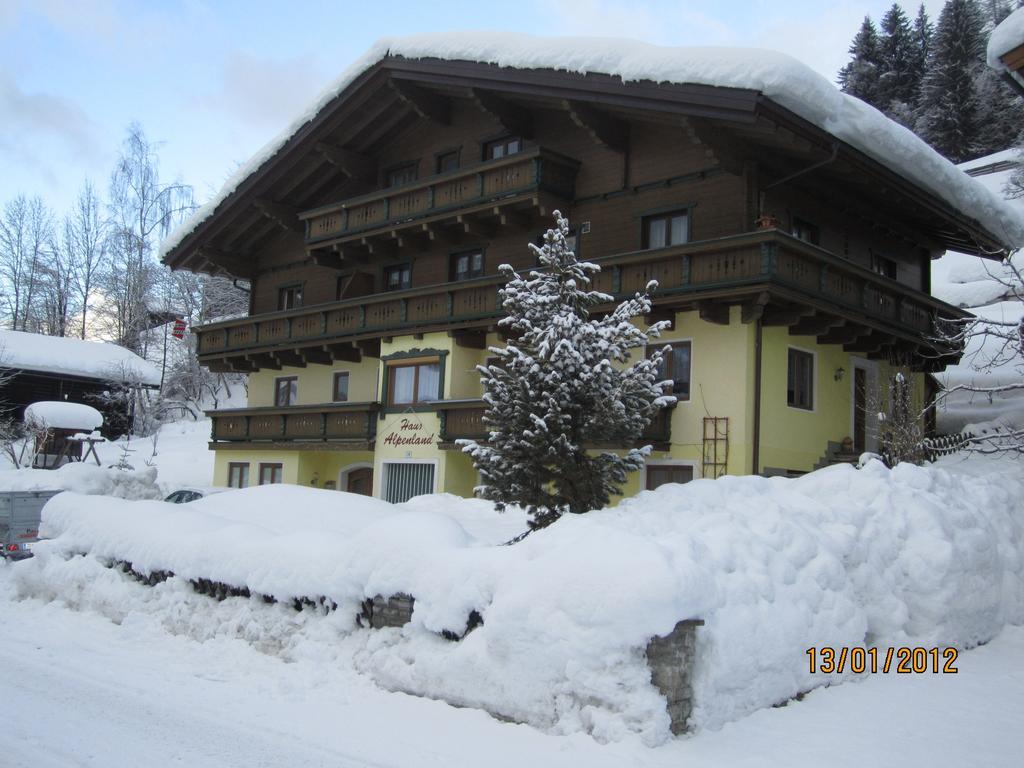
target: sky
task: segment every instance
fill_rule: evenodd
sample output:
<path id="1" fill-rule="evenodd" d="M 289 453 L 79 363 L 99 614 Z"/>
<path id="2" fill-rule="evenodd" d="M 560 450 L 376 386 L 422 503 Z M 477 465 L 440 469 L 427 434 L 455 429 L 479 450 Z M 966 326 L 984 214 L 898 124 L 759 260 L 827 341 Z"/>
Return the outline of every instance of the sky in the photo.
<path id="1" fill-rule="evenodd" d="M 175 0 L 0 0 L 0 205 L 19 194 L 40 195 L 59 215 L 68 209 L 86 178 L 104 190 L 127 128 L 134 120 L 159 147 L 162 178 L 192 184 L 199 203 L 211 197 L 232 172 L 279 132 L 379 37 L 452 30 L 506 30 L 548 35 L 626 36 L 662 45 L 714 45 L 773 48 L 793 55 L 833 81 L 864 15 L 879 20 L 890 2 L 823 2 L 812 0 L 736 0 L 726 3 L 709 0 L 655 0 L 633 3 L 616 0 L 546 0 L 423 2 L 357 2 L 317 0 L 294 2 Z M 934 22 L 943 0 L 925 2 Z M 916 13 L 916 2 L 903 6 L 910 17 Z"/>

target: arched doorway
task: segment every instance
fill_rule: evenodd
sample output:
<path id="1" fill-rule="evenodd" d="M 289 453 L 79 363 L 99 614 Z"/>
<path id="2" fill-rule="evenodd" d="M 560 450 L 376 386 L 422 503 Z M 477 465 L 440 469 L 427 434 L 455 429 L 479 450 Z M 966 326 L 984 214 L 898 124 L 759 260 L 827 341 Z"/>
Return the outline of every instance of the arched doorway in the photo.
<path id="1" fill-rule="evenodd" d="M 344 468 L 339 475 L 339 489 L 351 493 L 371 496 L 373 491 L 373 469 L 371 464 L 357 464 Z"/>

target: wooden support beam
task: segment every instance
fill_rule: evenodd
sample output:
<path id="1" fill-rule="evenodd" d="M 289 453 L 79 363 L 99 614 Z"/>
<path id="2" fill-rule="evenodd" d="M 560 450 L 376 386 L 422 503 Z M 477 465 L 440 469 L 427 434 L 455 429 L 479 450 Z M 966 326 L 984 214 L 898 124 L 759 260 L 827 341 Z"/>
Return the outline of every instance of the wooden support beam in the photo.
<path id="1" fill-rule="evenodd" d="M 456 218 L 457 223 L 460 229 L 466 234 L 488 239 L 493 237 L 496 230 L 494 225 L 483 221 L 477 218 L 471 218 L 460 213 Z"/>
<path id="2" fill-rule="evenodd" d="M 593 107 L 586 103 L 577 101 L 563 100 L 562 105 L 574 123 L 589 134 L 595 142 L 623 155 L 628 152 L 629 134 L 627 123 Z"/>
<path id="3" fill-rule="evenodd" d="M 280 362 L 274 357 L 268 354 L 247 354 L 244 359 L 255 366 L 255 369 L 266 368 L 276 370 L 280 370 L 282 366 Z"/>
<path id="4" fill-rule="evenodd" d="M 318 266 L 334 269 L 343 269 L 346 265 L 344 258 L 341 254 L 333 250 L 326 250 L 320 249 L 309 252 L 314 264 Z"/>
<path id="5" fill-rule="evenodd" d="M 496 206 L 492 209 L 499 226 L 504 227 L 532 228 L 532 221 L 526 212 L 509 208 L 503 208 Z"/>
<path id="6" fill-rule="evenodd" d="M 382 257 L 387 258 L 394 258 L 397 254 L 397 242 L 389 238 L 375 240 L 371 238 L 364 237 L 360 239 L 360 244 L 367 249 L 368 253 L 372 257 L 378 258 Z"/>
<path id="7" fill-rule="evenodd" d="M 319 364 L 330 365 L 334 360 L 333 355 L 323 347 L 315 347 L 311 348 L 305 348 L 298 351 L 306 364 Z"/>
<path id="8" fill-rule="evenodd" d="M 765 311 L 770 299 L 770 295 L 766 292 L 762 292 L 757 298 L 750 302 L 744 303 L 741 308 L 741 322 L 744 324 L 749 324 L 763 318 Z"/>
<path id="9" fill-rule="evenodd" d="M 197 250 L 197 258 L 199 262 L 204 264 L 205 268 L 199 271 L 209 271 L 210 265 L 215 265 L 224 269 L 234 276 L 249 279 L 255 276 L 255 268 L 252 258 L 244 254 L 227 252 L 205 244 Z"/>
<path id="10" fill-rule="evenodd" d="M 361 349 L 348 342 L 329 344 L 325 345 L 325 349 L 330 352 L 334 360 L 339 360 L 356 363 L 361 362 L 362 358 Z"/>
<path id="11" fill-rule="evenodd" d="M 737 175 L 742 175 L 745 157 L 747 153 L 742 144 L 731 135 L 718 126 L 700 118 L 684 118 L 683 127 L 694 143 L 702 145 L 709 160 L 716 161 L 722 168 Z"/>
<path id="12" fill-rule="evenodd" d="M 482 350 L 487 348 L 486 337 L 486 332 L 479 329 L 456 329 L 448 332 L 450 337 L 453 338 L 457 346 L 472 349 Z"/>
<path id="13" fill-rule="evenodd" d="M 283 366 L 305 368 L 306 364 L 305 360 L 298 352 L 290 350 L 282 350 L 272 353 L 274 358 Z"/>
<path id="14" fill-rule="evenodd" d="M 492 117 L 510 133 L 528 139 L 533 137 L 533 121 L 531 112 L 491 92 L 472 88 L 470 92 L 472 100 L 479 110 Z"/>
<path id="15" fill-rule="evenodd" d="M 721 325 L 728 325 L 730 321 L 730 308 L 728 304 L 710 301 L 698 301 L 696 304 L 700 318 L 705 321 Z"/>
<path id="16" fill-rule="evenodd" d="M 789 335 L 806 336 L 819 336 L 826 333 L 833 328 L 841 327 L 845 323 L 845 319 L 832 315 L 819 313 L 802 319 L 797 323 L 789 328 Z"/>
<path id="17" fill-rule="evenodd" d="M 676 313 L 674 309 L 660 307 L 656 307 L 644 317 L 645 323 L 649 326 L 659 322 L 666 322 L 669 324 L 665 330 L 674 331 L 676 326 Z"/>
<path id="18" fill-rule="evenodd" d="M 849 343 L 861 336 L 869 335 L 871 330 L 864 326 L 855 324 L 848 323 L 831 329 L 826 333 L 818 337 L 819 343 L 828 344 L 844 344 Z"/>
<path id="19" fill-rule="evenodd" d="M 448 126 L 451 122 L 451 103 L 450 99 L 408 82 L 388 79 L 388 85 L 397 95 L 401 101 L 411 107 L 414 112 L 423 118 L 429 119 L 441 125 Z"/>
<path id="20" fill-rule="evenodd" d="M 804 306 L 788 307 L 778 307 L 772 306 L 766 308 L 763 315 L 762 322 L 764 326 L 793 326 L 800 322 L 803 318 L 813 315 L 815 310 L 813 308 Z"/>
<path id="21" fill-rule="evenodd" d="M 272 221 L 287 231 L 305 234 L 305 224 L 298 219 L 298 210 L 289 206 L 265 198 L 258 198 L 254 200 L 254 204 L 263 214 L 266 218 Z"/>
<path id="22" fill-rule="evenodd" d="M 330 163 L 341 170 L 345 175 L 352 179 L 367 178 L 374 178 L 376 174 L 376 166 L 372 159 L 364 154 L 325 142 L 318 142 L 313 148 Z"/>
<path id="23" fill-rule="evenodd" d="M 381 339 L 364 339 L 356 342 L 356 346 L 362 354 L 367 357 L 378 359 L 380 358 L 381 350 Z"/>

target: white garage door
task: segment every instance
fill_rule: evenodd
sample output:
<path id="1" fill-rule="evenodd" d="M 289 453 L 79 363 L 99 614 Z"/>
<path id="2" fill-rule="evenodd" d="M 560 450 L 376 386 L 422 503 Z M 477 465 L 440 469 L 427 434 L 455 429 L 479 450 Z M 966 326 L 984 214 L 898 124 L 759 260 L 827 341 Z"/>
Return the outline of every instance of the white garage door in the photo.
<path id="1" fill-rule="evenodd" d="M 434 463 L 386 462 L 383 466 L 383 498 L 387 501 L 393 503 L 402 503 L 417 495 L 434 493 Z"/>

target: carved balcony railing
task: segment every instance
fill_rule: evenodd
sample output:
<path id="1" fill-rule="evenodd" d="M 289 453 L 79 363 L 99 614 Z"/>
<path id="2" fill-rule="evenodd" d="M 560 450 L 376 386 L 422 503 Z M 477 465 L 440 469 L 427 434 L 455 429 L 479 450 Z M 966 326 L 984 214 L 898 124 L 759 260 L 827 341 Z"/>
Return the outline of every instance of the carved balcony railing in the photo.
<path id="1" fill-rule="evenodd" d="M 448 401 L 438 411 L 440 418 L 440 440 L 443 446 L 452 446 L 456 440 L 463 439 L 486 440 L 489 433 L 483 419 L 485 408 L 481 400 L 466 400 L 464 401 Z M 671 434 L 671 419 L 674 408 L 661 408 L 642 434 L 640 443 L 666 444 L 670 442 Z"/>
<path id="2" fill-rule="evenodd" d="M 361 442 L 373 440 L 375 434 L 379 402 L 362 403 L 338 403 L 302 406 L 249 408 L 208 411 L 212 424 L 211 440 L 215 443 L 254 442 Z"/>
<path id="3" fill-rule="evenodd" d="M 573 199 L 575 177 L 579 162 L 541 147 L 398 186 L 382 190 L 304 212 L 299 217 L 307 223 L 306 240 L 308 245 L 320 245 L 371 236 L 379 230 L 393 231 L 420 225 L 434 218 L 449 216 L 483 206 L 504 206 L 545 191 L 564 201 Z"/>
<path id="4" fill-rule="evenodd" d="M 591 259 L 603 267 L 593 287 L 620 298 L 643 290 L 652 278 L 660 283 L 654 297 L 655 308 L 689 305 L 704 299 L 729 303 L 766 290 L 780 300 L 813 307 L 816 312 L 842 314 L 853 322 L 867 322 L 884 331 L 924 344 L 938 335 L 936 326 L 939 319 L 964 317 L 967 313 L 915 289 L 876 274 L 831 253 L 773 229 L 662 248 Z M 286 354 L 369 337 L 489 324 L 501 316 L 497 293 L 504 279 L 494 276 L 362 297 L 216 323 L 197 328 L 199 359 L 206 364 L 225 364 L 252 354 Z"/>

